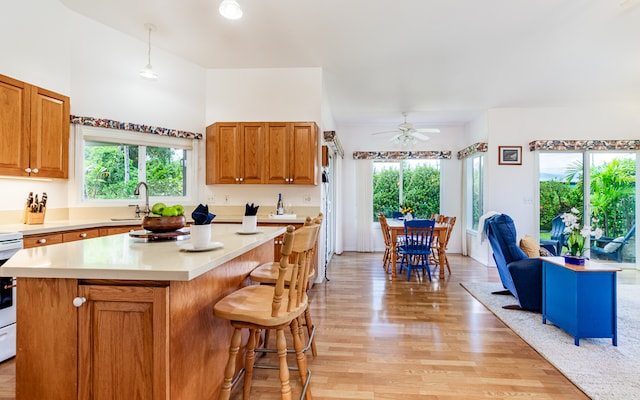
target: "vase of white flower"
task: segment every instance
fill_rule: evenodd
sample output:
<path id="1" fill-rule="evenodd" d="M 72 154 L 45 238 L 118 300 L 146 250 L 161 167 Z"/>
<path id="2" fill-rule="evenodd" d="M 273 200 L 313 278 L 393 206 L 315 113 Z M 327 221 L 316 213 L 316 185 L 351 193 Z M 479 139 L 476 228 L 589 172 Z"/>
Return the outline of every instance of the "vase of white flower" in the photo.
<path id="1" fill-rule="evenodd" d="M 568 250 L 565 256 L 565 262 L 569 264 L 580 265 L 584 265 L 586 259 L 583 255 L 586 239 L 593 236 L 598 240 L 602 235 L 602 231 L 599 227 L 592 231 L 591 226 L 587 225 L 580 227 L 580 219 L 579 210 L 575 208 L 572 208 L 570 213 L 564 213 L 561 217 L 565 225 L 564 233 L 568 235 L 567 240 L 567 246 Z"/>

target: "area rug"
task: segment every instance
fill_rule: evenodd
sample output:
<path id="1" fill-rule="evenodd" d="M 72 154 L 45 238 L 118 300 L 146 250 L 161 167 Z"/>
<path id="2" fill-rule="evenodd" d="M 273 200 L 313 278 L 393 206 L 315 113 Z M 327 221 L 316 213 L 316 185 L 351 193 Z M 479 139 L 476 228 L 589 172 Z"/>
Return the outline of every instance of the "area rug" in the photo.
<path id="1" fill-rule="evenodd" d="M 516 304 L 515 298 L 509 295 L 491 295 L 492 291 L 503 290 L 502 285 L 498 283 L 460 283 L 464 288 L 531 346 L 592 399 L 640 399 L 640 285 L 618 285 L 618 347 L 613 346 L 611 339 L 580 339 L 580 346 L 574 346 L 574 338 L 548 321 L 546 325 L 542 323 L 541 313 L 503 309 L 503 305 Z"/>

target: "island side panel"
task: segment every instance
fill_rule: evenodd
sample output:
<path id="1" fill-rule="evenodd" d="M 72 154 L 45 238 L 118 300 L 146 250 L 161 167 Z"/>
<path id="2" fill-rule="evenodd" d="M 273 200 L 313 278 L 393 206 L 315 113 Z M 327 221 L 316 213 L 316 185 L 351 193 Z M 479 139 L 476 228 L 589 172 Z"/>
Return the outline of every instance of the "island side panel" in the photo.
<path id="1" fill-rule="evenodd" d="M 260 246 L 206 273 L 191 281 L 172 281 L 170 285 L 170 363 L 171 399 L 209 400 L 217 398 L 223 378 L 224 368 L 227 361 L 232 329 L 228 321 L 213 317 L 213 307 L 216 302 L 233 291 L 250 284 L 248 276 L 252 270 L 260 264 L 273 261 L 274 243 L 269 241 Z"/>
<path id="2" fill-rule="evenodd" d="M 17 322 L 16 387 L 16 400 L 48 399 L 55 400 L 65 400 L 77 398 L 77 312 L 72 302 L 77 295 L 77 280 L 69 279 L 17 278 Z"/>

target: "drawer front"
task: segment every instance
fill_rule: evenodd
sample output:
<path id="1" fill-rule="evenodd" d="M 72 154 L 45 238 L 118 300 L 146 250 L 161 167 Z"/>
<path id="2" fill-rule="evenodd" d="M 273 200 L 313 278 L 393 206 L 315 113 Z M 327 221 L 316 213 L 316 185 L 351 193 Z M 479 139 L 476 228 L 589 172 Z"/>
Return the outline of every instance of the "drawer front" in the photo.
<path id="1" fill-rule="evenodd" d="M 99 237 L 99 228 L 93 228 L 91 229 L 81 230 L 66 232 L 62 232 L 63 242 L 70 242 L 79 240 L 83 240 L 91 238 Z"/>
<path id="2" fill-rule="evenodd" d="M 62 243 L 62 233 L 51 233 L 53 234 L 34 235 L 24 236 L 24 248 L 30 248 L 44 246 L 54 244 Z"/>
<path id="3" fill-rule="evenodd" d="M 126 233 L 137 230 L 141 230 L 143 228 L 139 225 L 135 225 L 137 226 L 123 226 L 115 227 L 101 228 L 100 231 L 101 236 L 115 235 L 116 234 Z"/>

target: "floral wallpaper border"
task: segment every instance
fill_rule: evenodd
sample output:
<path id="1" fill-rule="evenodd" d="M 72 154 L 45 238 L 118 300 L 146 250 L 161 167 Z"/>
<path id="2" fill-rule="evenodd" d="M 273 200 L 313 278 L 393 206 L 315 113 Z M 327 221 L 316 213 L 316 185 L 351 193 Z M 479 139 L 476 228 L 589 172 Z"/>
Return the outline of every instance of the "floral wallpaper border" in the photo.
<path id="1" fill-rule="evenodd" d="M 181 138 L 194 139 L 203 139 L 203 133 L 190 132 L 178 130 L 147 125 L 124 122 L 114 120 L 89 117 L 78 116 L 70 115 L 70 122 L 73 124 L 129 131 Z"/>
<path id="2" fill-rule="evenodd" d="M 478 153 L 483 152 L 488 152 L 488 143 L 484 142 L 480 142 L 471 145 L 457 152 L 457 159 L 460 160 L 470 157 Z"/>
<path id="3" fill-rule="evenodd" d="M 357 160 L 371 159 L 378 160 L 387 160 L 410 159 L 451 159 L 451 151 L 353 151 L 353 158 Z"/>
<path id="4" fill-rule="evenodd" d="M 341 158 L 344 158 L 344 151 L 335 131 L 323 131 L 323 138 L 326 143 L 333 143 L 336 149 L 336 151 Z"/>
<path id="5" fill-rule="evenodd" d="M 577 150 L 640 150 L 640 140 L 537 140 L 529 143 L 529 151 L 544 150 L 554 150 L 558 151 Z"/>

